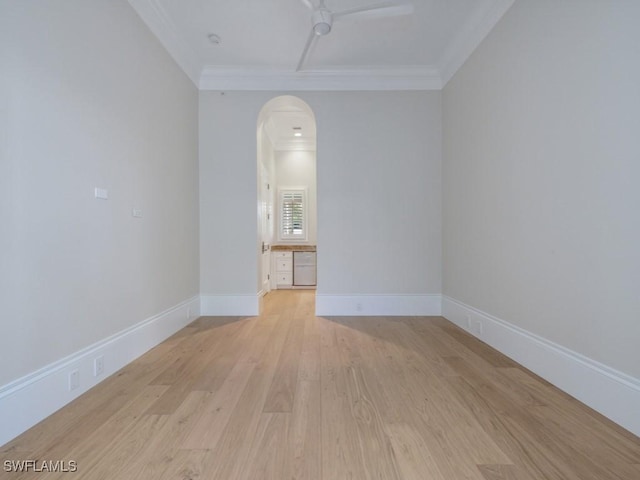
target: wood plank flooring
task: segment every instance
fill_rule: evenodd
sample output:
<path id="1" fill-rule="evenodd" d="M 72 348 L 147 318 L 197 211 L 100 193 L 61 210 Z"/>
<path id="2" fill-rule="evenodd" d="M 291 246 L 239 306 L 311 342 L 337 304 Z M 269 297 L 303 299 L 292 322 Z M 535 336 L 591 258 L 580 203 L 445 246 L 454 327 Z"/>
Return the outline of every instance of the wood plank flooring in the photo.
<path id="1" fill-rule="evenodd" d="M 406 480 L 640 480 L 640 440 L 440 317 L 314 317 L 314 291 L 274 291 L 264 298 L 264 315 L 252 318 L 203 317 L 7 445 L 0 447 L 0 479 L 62 479 L 73 475 L 84 480 L 105 479 L 335 480 L 352 479 Z M 78 472 L 5 472 L 5 460 L 76 461 Z"/>

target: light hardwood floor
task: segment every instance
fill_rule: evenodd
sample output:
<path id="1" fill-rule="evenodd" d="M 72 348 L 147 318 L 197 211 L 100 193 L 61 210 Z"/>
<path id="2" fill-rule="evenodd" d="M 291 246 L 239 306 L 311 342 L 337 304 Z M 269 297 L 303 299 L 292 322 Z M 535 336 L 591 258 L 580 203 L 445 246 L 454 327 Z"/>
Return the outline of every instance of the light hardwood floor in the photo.
<path id="1" fill-rule="evenodd" d="M 18 480 L 23 478 L 152 479 L 288 480 L 293 479 L 540 480 L 544 479 L 575 480 L 640 479 L 640 440 L 571 398 L 440 317 L 363 317 L 315 318 L 313 291 L 274 291 L 265 298 L 264 315 L 256 318 L 200 318 L 60 411 L 0 449 L 0 460 L 60 460 L 77 462 L 78 473 L 7 473 L 0 467 L 0 477 Z"/>

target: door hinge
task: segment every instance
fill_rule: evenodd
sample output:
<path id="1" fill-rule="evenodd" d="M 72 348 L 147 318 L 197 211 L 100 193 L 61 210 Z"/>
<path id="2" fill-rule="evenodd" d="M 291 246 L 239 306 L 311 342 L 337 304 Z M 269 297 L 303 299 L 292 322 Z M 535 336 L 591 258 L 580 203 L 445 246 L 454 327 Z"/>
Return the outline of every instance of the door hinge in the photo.
<path id="1" fill-rule="evenodd" d="M 270 279 L 270 274 L 267 275 L 268 279 L 269 281 Z"/>

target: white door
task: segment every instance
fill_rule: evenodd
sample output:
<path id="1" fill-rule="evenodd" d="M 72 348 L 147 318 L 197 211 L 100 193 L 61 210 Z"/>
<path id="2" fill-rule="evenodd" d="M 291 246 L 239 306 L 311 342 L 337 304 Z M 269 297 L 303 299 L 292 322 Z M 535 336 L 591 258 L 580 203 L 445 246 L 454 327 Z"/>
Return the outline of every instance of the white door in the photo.
<path id="1" fill-rule="evenodd" d="M 260 191 L 261 219 L 262 253 L 262 292 L 265 294 L 270 291 L 270 272 L 271 268 L 270 253 L 270 247 L 272 235 L 272 212 L 271 191 L 268 171 L 261 164 L 261 187 Z"/>

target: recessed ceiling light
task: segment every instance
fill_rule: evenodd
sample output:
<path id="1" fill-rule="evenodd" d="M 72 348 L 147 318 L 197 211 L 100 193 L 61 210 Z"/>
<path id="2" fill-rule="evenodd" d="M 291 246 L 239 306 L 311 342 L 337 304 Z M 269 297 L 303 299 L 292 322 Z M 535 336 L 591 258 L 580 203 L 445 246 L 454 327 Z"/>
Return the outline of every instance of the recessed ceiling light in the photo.
<path id="1" fill-rule="evenodd" d="M 294 136 L 297 137 L 301 137 L 302 135 L 302 133 L 298 132 L 294 133 Z"/>
<path id="2" fill-rule="evenodd" d="M 215 45 L 219 45 L 221 41 L 221 37 L 219 35 L 212 33 L 213 34 L 209 34 L 207 38 L 208 38 L 211 43 Z"/>

